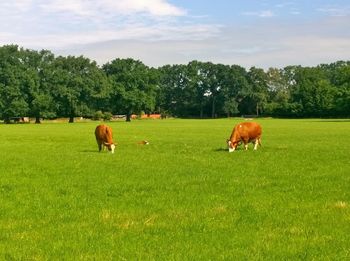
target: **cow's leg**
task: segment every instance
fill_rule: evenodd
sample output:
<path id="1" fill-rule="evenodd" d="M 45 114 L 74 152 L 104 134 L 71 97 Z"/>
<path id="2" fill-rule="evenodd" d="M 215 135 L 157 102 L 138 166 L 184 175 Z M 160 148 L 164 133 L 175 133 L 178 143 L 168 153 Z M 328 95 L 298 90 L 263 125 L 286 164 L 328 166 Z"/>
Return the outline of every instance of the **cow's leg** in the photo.
<path id="1" fill-rule="evenodd" d="M 259 139 L 257 138 L 255 141 L 254 146 L 254 150 L 257 150 L 257 147 L 259 143 Z"/>
<path id="2" fill-rule="evenodd" d="M 245 137 L 241 140 L 243 142 L 245 150 L 249 150 L 248 149 L 249 138 Z"/>
<path id="3" fill-rule="evenodd" d="M 102 148 L 102 143 L 98 142 L 97 141 L 98 145 L 99 151 L 100 153 Z"/>
<path id="4" fill-rule="evenodd" d="M 244 142 L 245 151 L 246 150 L 248 150 L 248 142 Z"/>

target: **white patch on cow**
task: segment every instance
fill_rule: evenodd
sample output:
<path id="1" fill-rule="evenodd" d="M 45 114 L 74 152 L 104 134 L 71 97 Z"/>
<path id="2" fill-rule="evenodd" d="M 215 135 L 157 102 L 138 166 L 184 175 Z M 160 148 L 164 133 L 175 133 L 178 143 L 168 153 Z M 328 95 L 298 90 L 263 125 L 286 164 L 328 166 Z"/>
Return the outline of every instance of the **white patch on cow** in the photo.
<path id="1" fill-rule="evenodd" d="M 111 150 L 111 153 L 114 153 L 115 148 L 115 144 L 111 144 L 110 146 Z"/>
<path id="2" fill-rule="evenodd" d="M 232 144 L 231 140 L 228 140 L 227 143 L 227 147 L 229 151 L 229 152 L 233 152 L 235 149 L 236 148 L 231 148 L 231 144 Z"/>
<path id="3" fill-rule="evenodd" d="M 229 151 L 230 153 L 236 150 L 234 149 L 236 148 L 233 148 L 229 147 Z"/>
<path id="4" fill-rule="evenodd" d="M 246 151 L 247 149 L 248 151 L 248 144 L 246 144 L 244 146 Z"/>
<path id="5" fill-rule="evenodd" d="M 242 125 L 239 125 L 240 128 L 242 128 Z"/>

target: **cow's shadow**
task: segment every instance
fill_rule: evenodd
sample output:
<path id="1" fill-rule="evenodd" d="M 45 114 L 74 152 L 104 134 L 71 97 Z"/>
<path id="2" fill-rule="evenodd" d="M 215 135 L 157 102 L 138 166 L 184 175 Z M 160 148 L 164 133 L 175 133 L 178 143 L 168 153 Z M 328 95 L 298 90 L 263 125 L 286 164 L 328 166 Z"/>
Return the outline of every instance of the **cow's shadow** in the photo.
<path id="1" fill-rule="evenodd" d="M 226 148 L 218 148 L 213 150 L 216 152 L 226 152 L 229 150 Z"/>
<path id="2" fill-rule="evenodd" d="M 81 150 L 80 152 L 85 153 L 101 153 L 97 150 L 95 150 L 89 149 L 91 150 L 86 149 L 85 150 Z"/>
<path id="3" fill-rule="evenodd" d="M 229 151 L 228 148 L 218 148 L 213 150 L 215 152 L 228 152 Z M 236 151 L 244 151 L 246 150 L 242 147 L 238 146 L 235 150 Z"/>

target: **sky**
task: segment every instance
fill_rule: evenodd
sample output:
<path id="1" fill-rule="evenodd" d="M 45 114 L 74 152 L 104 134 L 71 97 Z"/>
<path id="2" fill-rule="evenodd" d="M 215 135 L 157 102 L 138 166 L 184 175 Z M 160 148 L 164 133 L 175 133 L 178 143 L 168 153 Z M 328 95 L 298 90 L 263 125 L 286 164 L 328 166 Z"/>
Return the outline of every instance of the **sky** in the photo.
<path id="1" fill-rule="evenodd" d="M 15 0 L 7 1 L 0 1 L 0 45 L 15 44 L 25 48 L 37 50 L 46 49 L 51 51 L 56 55 L 82 55 L 96 61 L 100 66 L 117 58 L 132 58 L 141 61 L 148 66 L 157 67 L 168 64 L 185 64 L 194 60 L 232 65 L 234 64 L 249 68 L 253 66 L 266 69 L 273 67 L 281 68 L 290 65 L 315 66 L 322 63 L 329 63 L 341 60 L 350 60 L 350 0 L 220 0 Z"/>

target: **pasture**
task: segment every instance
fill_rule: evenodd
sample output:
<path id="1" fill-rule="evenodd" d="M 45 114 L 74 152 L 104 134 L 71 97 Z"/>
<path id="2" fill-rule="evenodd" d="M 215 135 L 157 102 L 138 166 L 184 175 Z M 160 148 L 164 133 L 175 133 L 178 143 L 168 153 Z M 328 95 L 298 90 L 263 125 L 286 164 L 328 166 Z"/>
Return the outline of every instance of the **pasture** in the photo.
<path id="1" fill-rule="evenodd" d="M 118 144 L 115 154 L 104 152 L 98 153 L 94 135 L 94 127 L 100 122 L 76 123 L 54 123 L 11 125 L 0 124 L 0 260 L 289 260 L 350 260 L 350 121 L 309 119 L 295 120 L 257 119 L 263 128 L 262 145 L 255 152 L 251 143 L 248 151 L 239 150 L 229 154 L 226 149 L 226 139 L 230 136 L 233 126 L 242 119 L 194 120 L 169 119 L 106 123 L 113 128 L 115 140 Z M 147 139 L 151 145 L 145 146 L 136 143 Z"/>

